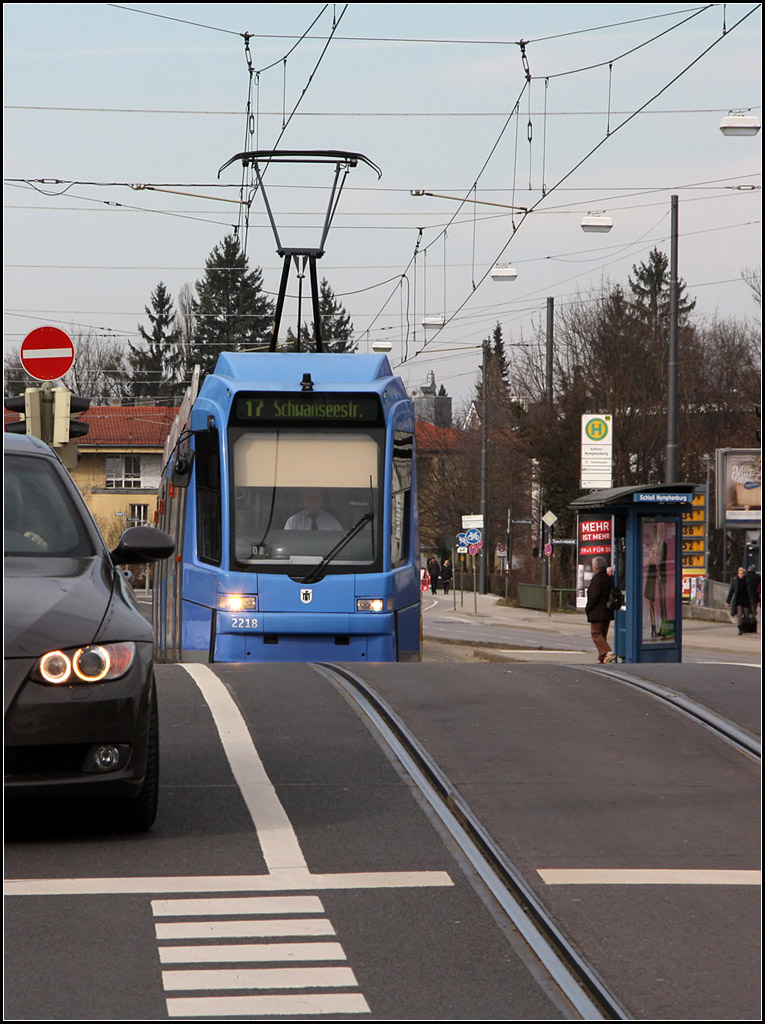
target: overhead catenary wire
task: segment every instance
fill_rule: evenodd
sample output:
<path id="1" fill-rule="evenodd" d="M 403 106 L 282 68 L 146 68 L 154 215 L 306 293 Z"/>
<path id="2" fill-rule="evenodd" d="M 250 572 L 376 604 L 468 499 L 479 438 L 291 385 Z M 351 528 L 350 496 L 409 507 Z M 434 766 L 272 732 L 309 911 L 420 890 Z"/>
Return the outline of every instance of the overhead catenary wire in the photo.
<path id="1" fill-rule="evenodd" d="M 523 214 L 518 225 L 513 227 L 511 234 L 494 260 L 495 264 L 500 260 L 517 234 L 520 227 L 532 212 L 537 209 L 550 193 L 555 191 L 620 130 L 628 124 L 645 108 L 661 95 L 701 60 L 724 39 L 729 32 L 743 24 L 761 5 L 757 5 L 739 19 L 732 27 L 727 29 L 668 81 L 664 85 L 599 141 L 564 174 L 551 188 L 548 192 L 529 208 L 529 213 Z M 457 308 L 457 312 L 467 304 L 476 290 L 475 286 Z M 429 343 L 427 338 L 423 346 L 415 355 L 419 355 Z M 478 283 L 479 287 L 488 276 L 489 270 Z"/>

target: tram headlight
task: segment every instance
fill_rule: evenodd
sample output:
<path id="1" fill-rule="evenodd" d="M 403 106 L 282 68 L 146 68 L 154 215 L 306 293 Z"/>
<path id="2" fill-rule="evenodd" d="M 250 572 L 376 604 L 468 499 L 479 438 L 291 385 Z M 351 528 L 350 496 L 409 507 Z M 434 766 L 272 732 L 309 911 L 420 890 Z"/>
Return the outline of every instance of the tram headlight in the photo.
<path id="1" fill-rule="evenodd" d="M 219 595 L 218 600 L 218 609 L 224 611 L 234 613 L 257 611 L 257 595 L 228 594 L 230 595 Z"/>
<path id="2" fill-rule="evenodd" d="M 356 602 L 356 610 L 362 612 L 381 612 L 385 610 L 386 601 L 381 598 L 358 598 Z"/>

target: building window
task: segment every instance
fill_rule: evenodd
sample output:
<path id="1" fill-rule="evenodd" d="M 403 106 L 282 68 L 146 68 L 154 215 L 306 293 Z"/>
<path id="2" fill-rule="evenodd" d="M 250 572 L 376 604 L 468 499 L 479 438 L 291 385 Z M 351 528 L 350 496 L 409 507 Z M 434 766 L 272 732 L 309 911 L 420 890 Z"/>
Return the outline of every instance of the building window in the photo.
<path id="1" fill-rule="evenodd" d="M 106 475 L 105 486 L 109 489 L 130 489 L 153 488 L 158 487 L 159 469 L 159 456 L 123 455 L 121 456 L 109 456 L 106 460 Z"/>
<path id="2" fill-rule="evenodd" d="M 149 509 L 148 504 L 129 504 L 129 516 L 128 520 L 131 526 L 148 525 Z"/>

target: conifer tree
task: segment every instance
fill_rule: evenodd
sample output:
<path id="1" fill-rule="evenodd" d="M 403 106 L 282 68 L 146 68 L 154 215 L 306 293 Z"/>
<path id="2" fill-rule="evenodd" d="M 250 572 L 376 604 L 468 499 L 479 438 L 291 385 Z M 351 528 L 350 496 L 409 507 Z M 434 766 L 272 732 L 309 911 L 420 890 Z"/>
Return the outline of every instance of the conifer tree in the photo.
<path id="1" fill-rule="evenodd" d="M 273 305 L 262 290 L 262 272 L 259 267 L 250 271 L 246 254 L 242 251 L 237 237 L 231 234 L 215 247 L 207 259 L 204 278 L 196 282 L 196 297 L 193 304 L 194 326 L 193 346 L 189 354 L 190 362 L 200 364 L 203 375 L 213 370 L 219 354 L 225 351 L 248 351 L 261 350 L 267 347 L 273 323 Z"/>
<path id="2" fill-rule="evenodd" d="M 146 306 L 145 311 L 150 323 L 150 332 L 139 324 L 138 329 L 144 345 L 139 347 L 128 341 L 129 353 L 128 360 L 131 370 L 131 393 L 133 397 L 172 398 L 178 389 L 176 384 L 177 350 L 178 334 L 175 324 L 175 313 L 172 298 L 161 280 L 151 294 L 151 307 Z"/>

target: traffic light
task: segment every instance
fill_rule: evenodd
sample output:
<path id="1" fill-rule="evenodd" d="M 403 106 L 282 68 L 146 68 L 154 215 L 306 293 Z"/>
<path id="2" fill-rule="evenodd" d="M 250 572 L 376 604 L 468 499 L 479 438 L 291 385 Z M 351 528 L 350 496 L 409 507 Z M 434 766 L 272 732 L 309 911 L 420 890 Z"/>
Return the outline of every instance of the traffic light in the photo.
<path id="1" fill-rule="evenodd" d="M 64 446 L 74 439 L 85 436 L 89 430 L 89 425 L 74 418 L 89 408 L 92 399 L 74 395 L 66 388 L 54 388 L 54 411 L 53 442 L 54 446 Z"/>
<path id="2" fill-rule="evenodd" d="M 8 433 L 30 434 L 43 439 L 43 414 L 41 392 L 40 388 L 27 388 L 24 394 L 3 399 L 6 410 L 20 413 L 22 418 L 5 426 Z"/>

